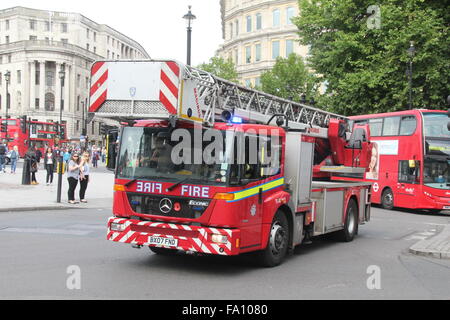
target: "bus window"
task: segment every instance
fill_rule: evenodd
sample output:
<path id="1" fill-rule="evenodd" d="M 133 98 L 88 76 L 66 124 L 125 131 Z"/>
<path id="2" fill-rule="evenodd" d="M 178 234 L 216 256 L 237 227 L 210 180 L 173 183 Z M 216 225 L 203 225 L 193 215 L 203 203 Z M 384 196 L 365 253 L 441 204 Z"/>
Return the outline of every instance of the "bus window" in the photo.
<path id="1" fill-rule="evenodd" d="M 420 161 L 408 160 L 400 160 L 399 163 L 399 174 L 398 181 L 401 183 L 406 183 L 415 184 L 419 183 L 420 171 Z"/>
<path id="2" fill-rule="evenodd" d="M 416 118 L 413 116 L 403 116 L 401 120 L 400 129 L 400 135 L 410 135 L 414 133 L 416 129 Z"/>
<path id="3" fill-rule="evenodd" d="M 398 135 L 399 130 L 400 118 L 401 117 L 388 117 L 384 119 L 383 134 L 383 136 L 391 136 Z"/>
<path id="4" fill-rule="evenodd" d="M 383 120 L 382 118 L 379 118 L 375 119 L 370 119 L 369 121 L 370 135 L 373 136 L 381 136 L 382 129 L 383 125 Z"/>

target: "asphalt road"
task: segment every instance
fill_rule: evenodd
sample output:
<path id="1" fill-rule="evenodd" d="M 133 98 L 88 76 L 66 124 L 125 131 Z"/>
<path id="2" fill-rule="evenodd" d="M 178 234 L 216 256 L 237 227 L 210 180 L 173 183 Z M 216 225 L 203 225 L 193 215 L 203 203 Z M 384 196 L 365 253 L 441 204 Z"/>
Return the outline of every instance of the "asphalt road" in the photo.
<path id="1" fill-rule="evenodd" d="M 385 210 L 372 208 L 372 221 L 359 228 L 359 234 L 352 243 L 340 243 L 330 239 L 317 239 L 310 245 L 301 246 L 279 267 L 269 269 L 257 267 L 251 255 L 236 257 L 191 256 L 183 254 L 171 257 L 155 255 L 146 248 L 138 250 L 126 245 L 107 241 L 105 226 L 109 210 L 84 210 L 74 209 L 61 211 L 0 213 L 0 299 L 123 299 L 192 300 L 202 299 L 219 300 L 242 300 L 257 299 L 280 300 L 329 299 L 450 299 L 450 261 L 416 256 L 408 253 L 408 248 L 421 239 L 432 236 L 445 224 L 450 223 L 450 217 Z"/>

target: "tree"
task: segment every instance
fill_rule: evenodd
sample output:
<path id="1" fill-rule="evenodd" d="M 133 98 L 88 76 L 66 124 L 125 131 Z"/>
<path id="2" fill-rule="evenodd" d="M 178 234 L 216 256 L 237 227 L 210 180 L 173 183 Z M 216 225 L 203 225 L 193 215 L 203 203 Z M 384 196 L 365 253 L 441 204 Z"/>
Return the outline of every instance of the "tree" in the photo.
<path id="1" fill-rule="evenodd" d="M 208 63 L 204 63 L 197 66 L 198 69 L 209 72 L 220 78 L 234 82 L 238 82 L 238 75 L 234 64 L 231 59 L 226 60 L 221 57 L 215 56 L 210 59 Z"/>
<path id="2" fill-rule="evenodd" d="M 267 93 L 287 99 L 291 99 L 294 101 L 301 101 L 302 94 L 304 94 L 306 99 L 316 98 L 316 78 L 307 69 L 301 56 L 291 53 L 288 58 L 278 57 L 272 69 L 264 72 L 261 76 L 261 90 Z"/>
<path id="3" fill-rule="evenodd" d="M 328 82 L 327 91 L 321 102 L 329 105 L 335 112 L 350 115 L 403 110 L 408 108 L 408 78 L 406 72 L 410 58 L 407 52 L 412 40 L 416 51 L 412 59 L 413 65 L 412 81 L 413 93 L 413 108 L 429 108 L 434 109 L 445 108 L 445 98 L 450 92 L 450 79 L 449 75 L 450 65 L 450 39 L 449 34 L 450 14 L 445 1 L 421 0 L 384 0 L 381 5 L 375 6 L 373 0 L 350 0 L 346 1 L 326 0 L 300 0 L 301 15 L 295 19 L 302 44 L 310 46 L 310 63 L 312 68 Z"/>

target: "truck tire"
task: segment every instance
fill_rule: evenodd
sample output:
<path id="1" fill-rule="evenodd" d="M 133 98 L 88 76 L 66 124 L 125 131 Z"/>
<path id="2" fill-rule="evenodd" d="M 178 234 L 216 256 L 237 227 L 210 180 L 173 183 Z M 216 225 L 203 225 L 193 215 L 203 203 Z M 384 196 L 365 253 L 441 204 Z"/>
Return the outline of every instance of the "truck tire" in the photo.
<path id="1" fill-rule="evenodd" d="M 394 206 L 394 196 L 392 191 L 390 188 L 386 188 L 383 192 L 381 198 L 381 203 L 383 208 L 388 210 L 392 210 Z"/>
<path id="2" fill-rule="evenodd" d="M 179 250 L 166 248 L 160 247 L 154 247 L 150 246 L 149 248 L 153 253 L 161 255 L 173 255 L 177 253 L 178 251 Z"/>
<path id="3" fill-rule="evenodd" d="M 344 229 L 338 232 L 339 241 L 340 240 L 344 242 L 348 242 L 352 241 L 354 237 L 358 232 L 358 209 L 356 201 L 354 199 L 350 199 L 347 206 L 346 212 L 346 216 L 345 220 Z"/>
<path id="4" fill-rule="evenodd" d="M 282 211 L 278 210 L 275 215 L 272 223 L 268 241 L 266 249 L 263 250 L 257 253 L 259 260 L 260 264 L 265 267 L 274 267 L 280 264 L 284 259 L 288 251 L 289 230 L 289 226 L 288 221 L 285 215 Z"/>

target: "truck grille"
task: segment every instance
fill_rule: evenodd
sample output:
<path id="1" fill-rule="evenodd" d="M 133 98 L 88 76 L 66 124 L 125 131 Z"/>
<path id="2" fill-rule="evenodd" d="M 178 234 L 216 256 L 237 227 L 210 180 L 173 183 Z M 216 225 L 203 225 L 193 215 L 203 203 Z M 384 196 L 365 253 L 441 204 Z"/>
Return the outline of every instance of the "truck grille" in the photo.
<path id="1" fill-rule="evenodd" d="M 128 200 L 132 209 L 137 213 L 162 216 L 195 219 L 201 216 L 210 204 L 210 200 L 205 199 L 201 199 L 178 197 L 171 197 L 151 195 L 146 195 L 135 193 L 127 193 Z"/>

